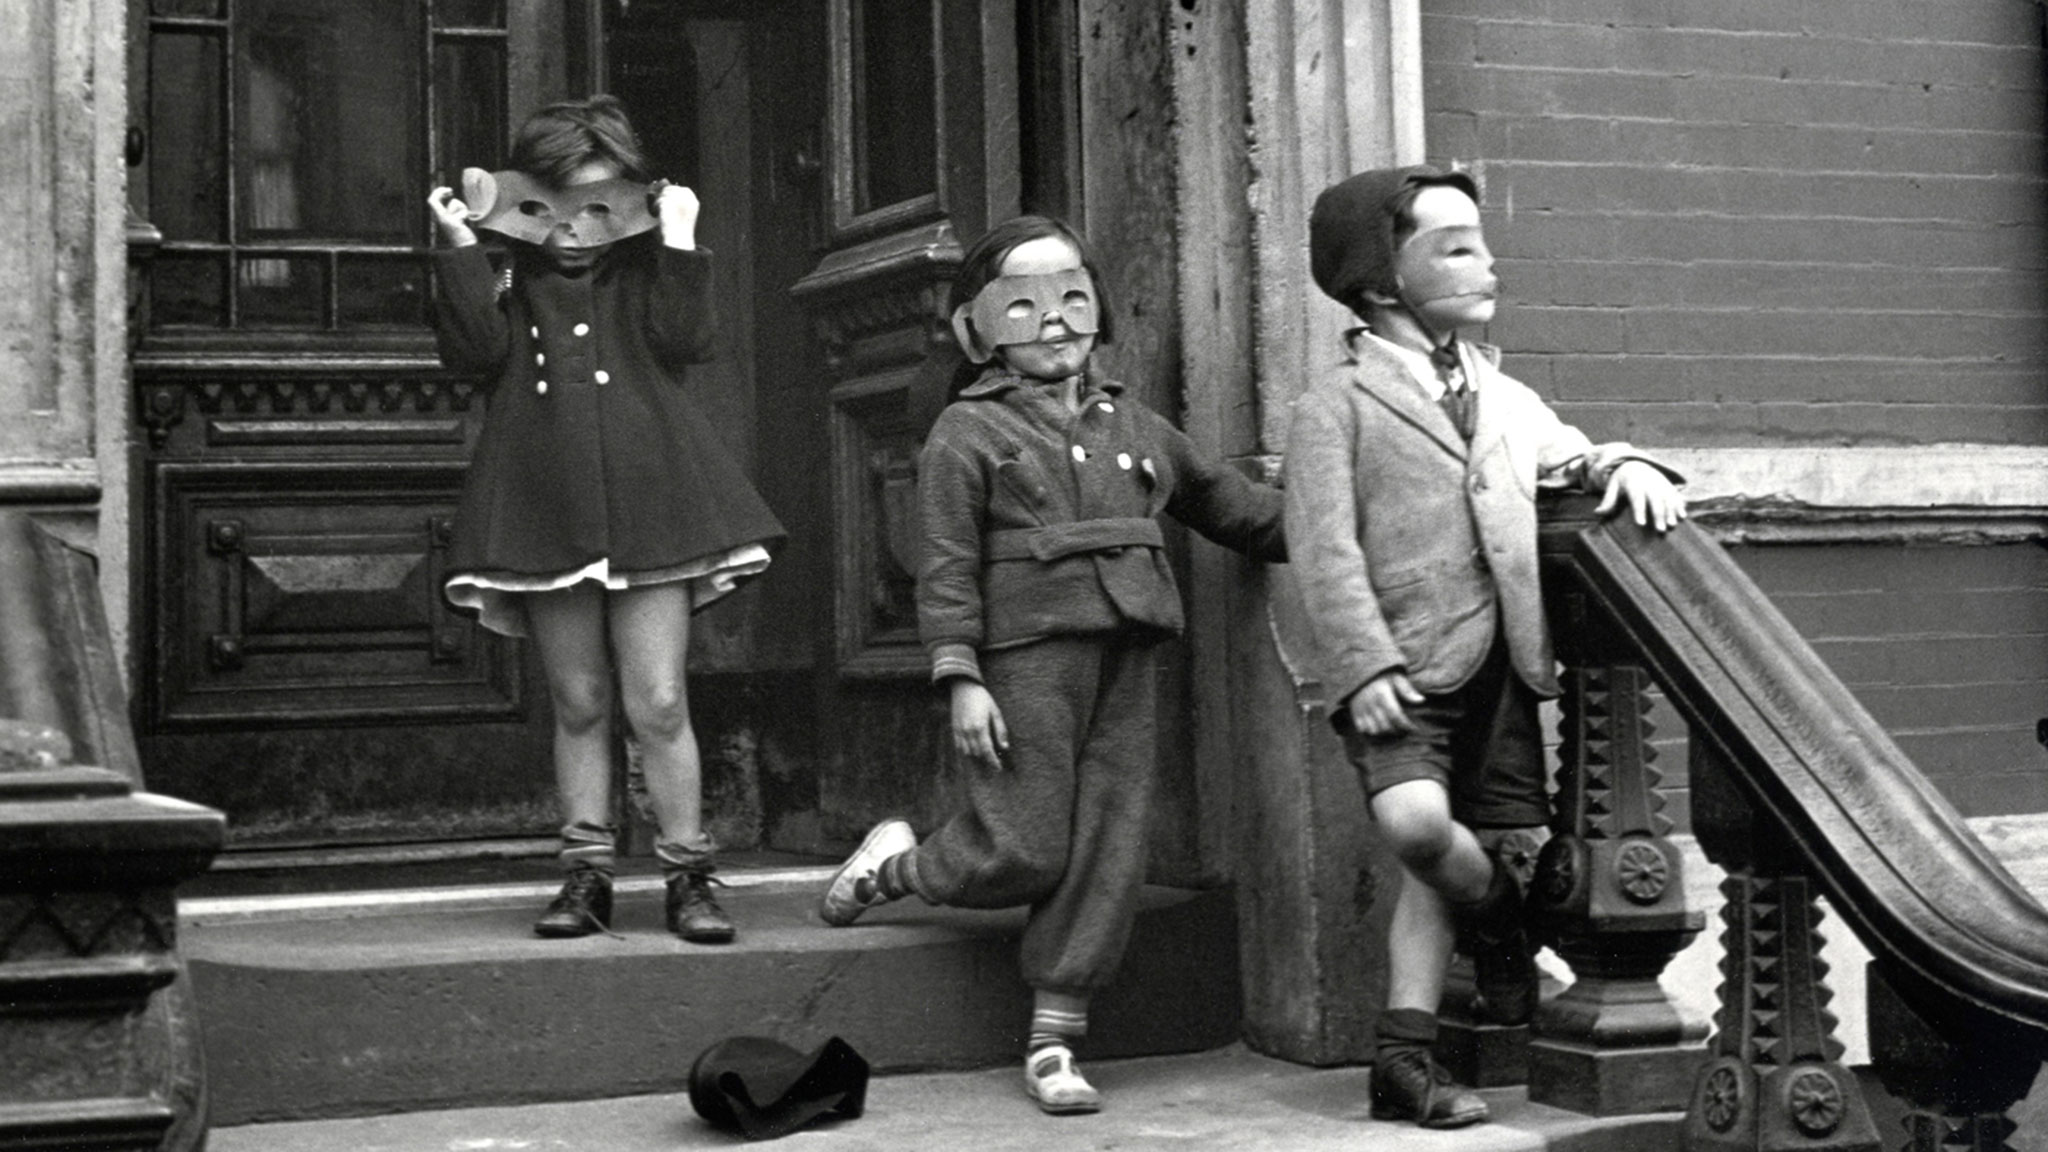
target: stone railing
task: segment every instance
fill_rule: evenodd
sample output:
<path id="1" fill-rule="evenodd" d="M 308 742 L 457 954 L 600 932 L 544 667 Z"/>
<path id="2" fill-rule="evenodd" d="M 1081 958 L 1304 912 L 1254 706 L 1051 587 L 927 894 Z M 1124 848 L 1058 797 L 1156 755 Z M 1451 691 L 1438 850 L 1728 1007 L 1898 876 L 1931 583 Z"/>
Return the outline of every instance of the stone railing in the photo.
<path id="1" fill-rule="evenodd" d="M 223 820 L 218 812 L 142 791 L 126 705 L 98 597 L 92 561 L 22 513 L 0 513 L 0 1148 L 180 1150 L 204 1146 L 204 1080 L 192 1000 L 176 948 L 175 885 L 206 869 L 223 841 Z"/>
<path id="2" fill-rule="evenodd" d="M 1690 1149 L 2004 1149 L 2015 1127 L 2006 1114 L 2027 1092 L 2048 1049 L 2048 914 L 1973 837 L 1966 825 L 1713 539 L 1690 523 L 1659 537 L 1618 518 L 1595 520 L 1590 499 L 1562 498 L 1544 506 L 1543 579 L 1566 676 L 1559 810 L 1529 886 L 1535 915 L 1576 981 L 1546 1003 L 1528 1033 L 1529 1098 L 1596 1115 L 1685 1110 L 1684 1143 Z M 1688 908 L 1648 733 L 1646 693 L 1654 682 L 1689 725 L 1693 829 L 1709 859 L 1723 869 L 1723 981 L 1711 1040 L 1680 1019 L 1658 976 L 1703 925 L 1703 913 Z M 1868 1016 L 1874 1084 L 1842 1067 L 1817 929 L 1823 895 L 1873 955 Z"/>

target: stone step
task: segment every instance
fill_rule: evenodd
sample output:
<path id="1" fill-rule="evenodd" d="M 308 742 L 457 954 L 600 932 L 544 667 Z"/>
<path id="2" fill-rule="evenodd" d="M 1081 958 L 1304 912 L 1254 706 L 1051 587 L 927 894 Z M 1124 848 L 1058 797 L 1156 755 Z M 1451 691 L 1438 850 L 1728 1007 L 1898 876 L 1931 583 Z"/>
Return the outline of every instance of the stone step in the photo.
<path id="1" fill-rule="evenodd" d="M 1678 1152 L 1680 1116 L 1670 1113 L 1596 1119 L 1529 1102 L 1519 1087 L 1486 1090 L 1492 1122 L 1447 1133 L 1369 1117 L 1366 1067 L 1313 1068 L 1263 1057 L 1235 1045 L 1197 1054 L 1085 1063 L 1086 1072 L 1105 1095 L 1101 1114 L 1055 1118 L 1039 1113 L 1023 1094 L 1014 1062 L 979 1071 L 884 1075 L 870 1081 L 862 1118 L 828 1122 L 763 1145 L 812 1152 L 1051 1152 L 1112 1149 L 1206 1152 Z M 507 1106 L 216 1128 L 209 1137 L 208 1152 L 361 1152 L 366 1149 L 547 1149 L 553 1152 L 674 1152 L 686 1149 L 735 1149 L 743 1142 L 702 1122 L 684 1096 L 669 1094 L 590 1102 Z"/>
<path id="2" fill-rule="evenodd" d="M 881 1071 L 983 1067 L 1013 1062 L 1022 1049 L 1030 999 L 1015 964 L 1022 913 L 937 909 L 910 900 L 874 910 L 853 928 L 829 929 L 815 920 L 814 903 L 829 870 L 731 871 L 723 902 L 741 926 L 740 940 L 723 948 L 687 945 L 663 931 L 658 878 L 621 877 L 613 935 L 542 941 L 529 928 L 554 885 L 527 883 L 181 901 L 181 948 L 189 963 L 203 1031 L 214 1125 L 676 1092 L 684 1088 L 691 1061 L 711 1041 L 734 1034 L 770 1034 L 802 1048 L 839 1034 Z M 1230 892 L 1148 888 L 1123 972 L 1096 1002 L 1088 1051 L 1102 1058 L 1197 1052 L 1233 1043 L 1239 1030 L 1237 946 Z"/>

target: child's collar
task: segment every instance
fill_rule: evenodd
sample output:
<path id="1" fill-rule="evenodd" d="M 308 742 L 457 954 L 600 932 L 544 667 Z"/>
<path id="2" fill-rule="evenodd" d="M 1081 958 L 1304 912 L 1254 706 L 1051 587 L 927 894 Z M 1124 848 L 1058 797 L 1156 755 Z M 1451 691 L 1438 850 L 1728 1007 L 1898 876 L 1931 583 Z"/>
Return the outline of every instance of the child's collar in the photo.
<path id="1" fill-rule="evenodd" d="M 999 365 L 993 365 L 983 371 L 982 375 L 958 394 L 958 399 L 980 399 L 994 397 L 1019 388 L 1044 386 L 1052 382 L 1028 379 Z M 1102 377 L 1088 370 L 1084 375 L 1082 395 L 1097 391 L 1113 396 L 1120 394 L 1124 388 L 1123 383 Z"/>

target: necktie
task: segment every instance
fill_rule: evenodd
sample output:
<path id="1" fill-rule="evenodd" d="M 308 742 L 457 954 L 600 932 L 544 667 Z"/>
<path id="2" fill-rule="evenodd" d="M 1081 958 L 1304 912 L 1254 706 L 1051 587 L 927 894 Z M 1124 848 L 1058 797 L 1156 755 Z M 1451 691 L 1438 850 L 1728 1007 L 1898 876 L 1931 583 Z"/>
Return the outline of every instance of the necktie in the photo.
<path id="1" fill-rule="evenodd" d="M 1439 403 L 1462 437 L 1469 442 L 1473 434 L 1473 396 L 1467 382 L 1454 339 L 1432 349 L 1429 359 L 1446 388 Z"/>

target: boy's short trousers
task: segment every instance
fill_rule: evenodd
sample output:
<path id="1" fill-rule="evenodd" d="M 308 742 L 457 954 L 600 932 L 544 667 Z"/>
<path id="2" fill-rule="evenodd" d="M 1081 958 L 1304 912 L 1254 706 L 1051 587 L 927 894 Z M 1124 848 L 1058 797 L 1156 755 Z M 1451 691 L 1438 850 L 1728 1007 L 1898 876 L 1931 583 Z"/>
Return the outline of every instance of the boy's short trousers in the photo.
<path id="1" fill-rule="evenodd" d="M 1405 708 L 1415 731 L 1375 737 L 1355 731 L 1347 712 L 1332 717 L 1368 796 L 1412 780 L 1433 779 L 1444 785 L 1450 797 L 1453 818 L 1470 827 L 1522 827 L 1549 823 L 1551 816 L 1538 714 L 1539 699 L 1512 669 L 1504 643 L 1497 642 L 1476 674 L 1461 687 Z"/>

